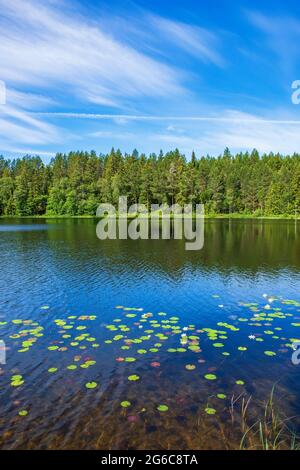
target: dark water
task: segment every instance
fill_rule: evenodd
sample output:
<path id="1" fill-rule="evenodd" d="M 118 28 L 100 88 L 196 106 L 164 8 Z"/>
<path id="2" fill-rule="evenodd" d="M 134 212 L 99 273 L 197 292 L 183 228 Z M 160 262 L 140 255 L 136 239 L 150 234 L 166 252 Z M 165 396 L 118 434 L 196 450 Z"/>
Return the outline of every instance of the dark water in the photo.
<path id="1" fill-rule="evenodd" d="M 291 423 L 293 430 L 299 431 L 300 366 L 291 364 L 292 344 L 300 335 L 300 226 L 291 221 L 206 221 L 204 250 L 185 252 L 183 240 L 135 241 L 99 241 L 95 235 L 95 220 L 1 220 L 0 224 L 0 339 L 6 343 L 0 347 L 0 357 L 6 352 L 6 365 L 0 365 L 0 442 L 1 448 L 163 449 L 237 448 L 242 434 L 239 417 L 241 398 L 252 397 L 249 420 L 256 421 L 275 381 L 279 409 L 283 416 L 296 416 Z M 132 376 L 138 376 L 138 380 L 127 380 Z"/>

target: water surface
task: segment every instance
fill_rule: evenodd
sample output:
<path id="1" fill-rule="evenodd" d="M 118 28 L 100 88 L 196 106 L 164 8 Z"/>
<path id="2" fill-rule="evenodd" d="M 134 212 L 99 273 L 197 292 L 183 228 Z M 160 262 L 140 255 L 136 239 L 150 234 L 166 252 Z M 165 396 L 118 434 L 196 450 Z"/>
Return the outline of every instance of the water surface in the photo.
<path id="1" fill-rule="evenodd" d="M 91 219 L 56 220 L 2 219 L 0 223 L 0 340 L 5 341 L 7 363 L 0 368 L 0 447 L 5 448 L 64 449 L 172 449 L 237 448 L 241 435 L 238 418 L 240 403 L 236 403 L 236 418 L 232 420 L 232 396 L 252 397 L 251 420 L 257 415 L 276 381 L 280 411 L 286 416 L 297 416 L 299 412 L 300 367 L 291 364 L 292 343 L 300 337 L 300 273 L 300 227 L 293 221 L 206 220 L 204 250 L 185 252 L 183 240 L 121 240 L 101 241 L 96 238 L 96 221 Z M 299 420 L 294 418 L 292 427 L 299 431 Z M 127 380 L 136 375 L 139 380 Z"/>

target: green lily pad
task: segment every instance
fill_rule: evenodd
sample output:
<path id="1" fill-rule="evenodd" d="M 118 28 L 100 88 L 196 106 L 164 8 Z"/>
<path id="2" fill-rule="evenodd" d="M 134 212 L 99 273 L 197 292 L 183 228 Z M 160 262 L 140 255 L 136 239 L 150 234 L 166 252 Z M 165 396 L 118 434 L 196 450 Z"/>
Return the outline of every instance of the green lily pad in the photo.
<path id="1" fill-rule="evenodd" d="M 137 381 L 141 378 L 137 375 L 135 374 L 128 376 L 128 380 L 131 381 Z"/>
<path id="2" fill-rule="evenodd" d="M 271 357 L 272 356 L 276 356 L 276 353 L 272 351 L 264 351 L 264 354 Z"/>
<path id="3" fill-rule="evenodd" d="M 217 398 L 222 399 L 226 399 L 226 395 L 221 393 L 219 393 L 218 395 L 217 393 Z"/>
<path id="4" fill-rule="evenodd" d="M 21 410 L 18 412 L 19 416 L 22 416 L 23 417 L 28 415 L 28 411 L 26 410 Z"/>
<path id="5" fill-rule="evenodd" d="M 208 380 L 216 380 L 217 378 L 218 377 L 214 374 L 207 374 L 203 377 Z"/>
<path id="6" fill-rule="evenodd" d="M 208 407 L 206 409 L 205 407 L 205 412 L 209 415 L 214 415 L 216 414 L 216 410 L 214 408 Z"/>
<path id="7" fill-rule="evenodd" d="M 127 401 L 123 401 L 120 403 L 121 407 L 125 408 L 129 408 L 127 407 L 131 406 L 131 402 Z"/>
<path id="8" fill-rule="evenodd" d="M 162 405 L 157 406 L 157 410 L 161 412 L 165 412 L 169 410 L 169 407 L 166 405 L 162 404 Z"/>
<path id="9" fill-rule="evenodd" d="M 98 384 L 96 382 L 92 381 L 92 382 L 85 383 L 87 384 L 85 385 L 87 389 L 92 389 L 96 388 Z"/>
<path id="10" fill-rule="evenodd" d="M 11 382 L 11 386 L 16 387 L 20 386 L 24 384 L 24 380 L 21 380 L 17 381 L 13 381 Z"/>
<path id="11" fill-rule="evenodd" d="M 246 383 L 242 380 L 236 380 L 236 384 L 239 385 L 243 385 Z"/>

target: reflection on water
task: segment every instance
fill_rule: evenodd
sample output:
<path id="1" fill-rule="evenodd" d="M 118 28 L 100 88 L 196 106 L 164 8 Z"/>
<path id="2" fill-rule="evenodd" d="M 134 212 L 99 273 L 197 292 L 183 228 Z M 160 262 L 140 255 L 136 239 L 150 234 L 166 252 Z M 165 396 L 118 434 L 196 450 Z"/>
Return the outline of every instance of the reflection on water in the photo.
<path id="1" fill-rule="evenodd" d="M 236 447 L 241 437 L 239 425 L 232 424 L 231 396 L 253 396 L 252 421 L 258 414 L 274 383 L 279 380 L 277 387 L 282 412 L 290 416 L 299 413 L 299 369 L 291 363 L 292 344 L 300 335 L 299 275 L 300 259 L 299 226 L 291 221 L 244 221 L 206 220 L 204 250 L 187 252 L 181 240 L 98 240 L 95 231 L 97 222 L 93 220 L 21 220 L 5 220 L 0 221 L 1 264 L 0 281 L 0 339 L 6 342 L 7 363 L 0 368 L 0 445 L 4 448 L 109 448 L 184 449 Z M 134 309 L 115 309 L 116 305 Z M 127 380 L 132 376 L 138 376 L 139 380 Z M 293 423 L 295 430 L 299 424 L 296 419 Z"/>

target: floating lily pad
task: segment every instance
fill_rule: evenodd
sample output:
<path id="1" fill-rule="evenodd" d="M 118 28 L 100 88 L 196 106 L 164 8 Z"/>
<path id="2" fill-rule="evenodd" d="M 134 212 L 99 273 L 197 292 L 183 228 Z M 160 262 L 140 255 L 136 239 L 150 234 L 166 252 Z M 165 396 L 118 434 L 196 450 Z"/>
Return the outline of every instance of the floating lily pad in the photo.
<path id="1" fill-rule="evenodd" d="M 239 385 L 243 385 L 246 383 L 242 380 L 236 380 L 236 384 Z"/>
<path id="2" fill-rule="evenodd" d="M 214 415 L 216 414 L 216 410 L 214 408 L 208 407 L 206 409 L 205 407 L 205 412 L 209 415 Z"/>
<path id="3" fill-rule="evenodd" d="M 19 416 L 23 417 L 28 415 L 28 411 L 26 410 L 21 410 L 18 412 Z"/>
<path id="4" fill-rule="evenodd" d="M 264 354 L 268 356 L 276 356 L 276 353 L 272 351 L 264 351 Z"/>
<path id="5" fill-rule="evenodd" d="M 218 377 L 214 374 L 207 374 L 203 377 L 208 380 L 216 380 L 217 378 Z"/>
<path id="6" fill-rule="evenodd" d="M 186 369 L 190 371 L 196 369 L 196 366 L 192 364 L 187 364 L 185 367 Z"/>
<path id="7" fill-rule="evenodd" d="M 158 406 L 157 405 L 157 410 L 161 412 L 165 412 L 168 411 L 169 407 L 166 405 L 162 404 Z"/>
<path id="8" fill-rule="evenodd" d="M 92 382 L 85 383 L 87 384 L 85 385 L 87 389 L 92 389 L 96 388 L 98 384 L 96 382 L 92 381 Z"/>
<path id="9" fill-rule="evenodd" d="M 131 406 L 131 402 L 127 401 L 123 401 L 120 403 L 121 407 L 125 408 L 129 408 L 127 407 Z"/>
<path id="10" fill-rule="evenodd" d="M 217 393 L 217 398 L 222 399 L 226 399 L 226 395 L 221 393 L 219 393 L 218 395 Z"/>
<path id="11" fill-rule="evenodd" d="M 128 380 L 131 381 L 137 381 L 141 378 L 137 375 L 135 374 L 128 376 Z"/>

